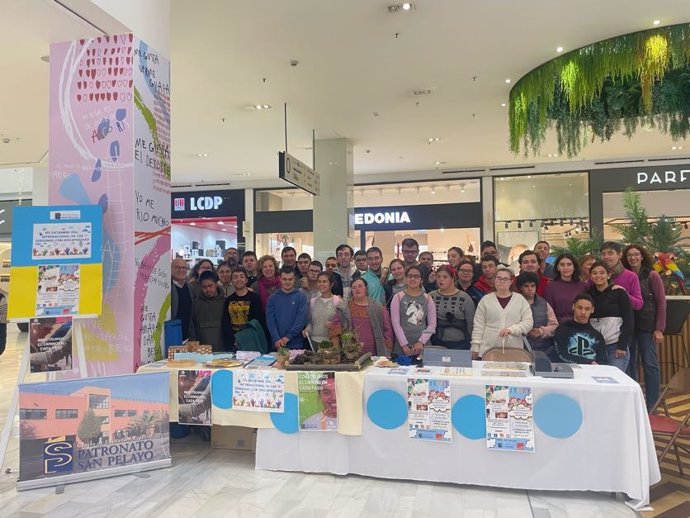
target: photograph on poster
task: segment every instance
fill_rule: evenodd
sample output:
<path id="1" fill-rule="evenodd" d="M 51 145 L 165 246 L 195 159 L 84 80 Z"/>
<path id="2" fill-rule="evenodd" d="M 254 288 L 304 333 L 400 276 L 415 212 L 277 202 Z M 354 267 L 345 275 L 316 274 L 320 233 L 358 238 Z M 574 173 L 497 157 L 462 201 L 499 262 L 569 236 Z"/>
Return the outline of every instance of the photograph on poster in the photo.
<path id="1" fill-rule="evenodd" d="M 210 383 L 212 371 L 208 370 L 180 370 L 178 373 L 178 398 L 179 418 L 178 422 L 182 424 L 206 426 L 211 426 L 211 400 Z"/>
<path id="2" fill-rule="evenodd" d="M 30 320 L 29 333 L 30 361 L 30 372 L 69 371 L 73 369 L 72 344 L 72 317 L 49 317 L 47 318 L 35 318 Z"/>
<path id="3" fill-rule="evenodd" d="M 36 316 L 51 316 L 79 314 L 80 269 L 80 265 L 39 265 L 38 270 L 38 285 L 36 301 Z"/>
<path id="4" fill-rule="evenodd" d="M 169 431 L 169 393 L 168 372 L 26 384 L 19 385 L 20 451 L 19 482 L 97 471 L 101 472 L 113 468 L 138 465 L 170 458 Z"/>
<path id="5" fill-rule="evenodd" d="M 338 415 L 335 372 L 298 372 L 299 411 L 300 430 L 313 431 L 336 431 L 338 427 Z"/>

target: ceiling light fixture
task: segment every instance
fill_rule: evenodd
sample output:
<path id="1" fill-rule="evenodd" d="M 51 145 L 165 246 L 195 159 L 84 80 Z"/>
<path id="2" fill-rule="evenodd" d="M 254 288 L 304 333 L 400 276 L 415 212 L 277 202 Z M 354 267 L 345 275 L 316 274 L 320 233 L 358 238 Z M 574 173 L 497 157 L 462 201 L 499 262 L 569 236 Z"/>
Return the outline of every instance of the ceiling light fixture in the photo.
<path id="1" fill-rule="evenodd" d="M 427 139 L 429 144 L 440 141 L 440 138 L 435 137 L 433 138 L 429 138 Z"/>
<path id="2" fill-rule="evenodd" d="M 501 103 L 501 107 L 506 107 L 506 103 Z"/>
<path id="3" fill-rule="evenodd" d="M 396 13 L 400 11 L 409 12 L 417 8 L 413 2 L 405 2 L 400 4 L 392 4 L 387 7 L 389 13 Z"/>
<path id="4" fill-rule="evenodd" d="M 660 25 L 661 21 L 659 20 L 654 20 L 653 23 L 654 26 L 656 26 Z"/>
<path id="5" fill-rule="evenodd" d="M 511 79 L 510 78 L 506 78 L 508 79 L 505 79 L 505 83 L 509 84 L 511 83 Z"/>
<path id="6" fill-rule="evenodd" d="M 198 153 L 197 152 L 196 157 L 202 158 L 210 156 L 207 154 L 209 153 Z"/>
<path id="7" fill-rule="evenodd" d="M 557 53 L 559 53 L 563 52 L 564 48 L 562 46 L 558 46 L 556 49 Z"/>
<path id="8" fill-rule="evenodd" d="M 256 110 L 267 110 L 272 108 L 272 106 L 268 104 L 257 104 L 253 106 Z"/>

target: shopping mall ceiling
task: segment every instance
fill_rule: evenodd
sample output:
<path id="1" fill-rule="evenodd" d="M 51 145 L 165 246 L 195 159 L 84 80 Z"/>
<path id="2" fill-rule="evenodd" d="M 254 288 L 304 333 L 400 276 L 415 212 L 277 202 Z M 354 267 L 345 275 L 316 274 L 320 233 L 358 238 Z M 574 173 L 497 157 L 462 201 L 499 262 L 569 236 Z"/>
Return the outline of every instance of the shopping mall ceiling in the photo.
<path id="1" fill-rule="evenodd" d="M 346 137 L 352 141 L 358 183 L 386 175 L 392 180 L 407 178 L 453 178 L 442 171 L 481 167 L 548 163 L 550 169 L 584 168 L 594 160 L 615 160 L 625 157 L 690 157 L 690 150 L 672 150 L 673 145 L 687 147 L 655 132 L 640 132 L 631 140 L 618 134 L 609 142 L 587 146 L 576 164 L 563 164 L 567 159 L 556 155 L 554 138 L 545 142 L 541 157 L 515 157 L 508 151 L 507 100 L 511 83 L 536 66 L 557 55 L 557 46 L 567 51 L 615 35 L 650 28 L 655 19 L 665 25 L 690 21 L 689 0 L 562 0 L 497 0 L 478 2 L 451 0 L 416 0 L 414 10 L 389 12 L 390 0 L 240 0 L 171 0 L 172 114 L 173 180 L 174 184 L 230 182 L 235 186 L 277 178 L 277 152 L 285 147 L 283 105 L 288 104 L 288 146 L 290 153 L 311 164 L 312 129 L 318 138 Z M 40 57 L 48 54 L 50 42 L 98 35 L 98 31 L 51 0 L 2 0 L 0 71 L 0 167 L 46 163 L 48 124 L 48 66 Z M 67 0 L 87 20 L 109 32 L 121 30 L 85 0 Z"/>

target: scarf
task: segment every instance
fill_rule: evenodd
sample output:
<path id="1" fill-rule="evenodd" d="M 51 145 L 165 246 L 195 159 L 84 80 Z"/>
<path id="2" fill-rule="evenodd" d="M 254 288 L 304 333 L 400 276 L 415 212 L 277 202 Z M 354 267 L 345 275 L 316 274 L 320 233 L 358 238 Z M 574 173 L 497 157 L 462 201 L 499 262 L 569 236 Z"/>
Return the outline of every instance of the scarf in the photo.
<path id="1" fill-rule="evenodd" d="M 618 261 L 618 264 L 612 269 L 610 273 L 612 278 L 613 277 L 617 276 L 624 271 L 624 267 L 622 263 Z"/>
<path id="2" fill-rule="evenodd" d="M 265 277 L 262 277 L 257 281 L 259 289 L 259 295 L 261 300 L 262 306 L 265 310 L 269 296 L 276 290 L 280 283 L 280 278 L 275 276 L 272 280 Z"/>

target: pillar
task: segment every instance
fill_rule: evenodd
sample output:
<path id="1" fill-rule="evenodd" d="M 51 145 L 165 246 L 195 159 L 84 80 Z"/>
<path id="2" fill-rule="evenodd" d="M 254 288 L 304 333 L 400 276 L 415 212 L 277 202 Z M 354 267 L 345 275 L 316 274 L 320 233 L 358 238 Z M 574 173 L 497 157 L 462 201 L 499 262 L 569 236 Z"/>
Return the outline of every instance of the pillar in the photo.
<path id="1" fill-rule="evenodd" d="M 348 237 L 353 238 L 354 220 L 354 213 L 353 209 L 354 197 L 353 189 L 354 179 L 352 145 L 344 138 L 335 139 L 317 140 L 315 144 L 315 170 L 320 174 L 320 194 L 314 197 L 313 218 L 314 246 L 314 256 L 322 261 L 327 257 L 335 254 L 335 249 L 339 244 L 348 242 Z"/>
<path id="2" fill-rule="evenodd" d="M 168 318 L 170 303 L 170 74 L 168 60 L 132 34 L 85 39 L 52 45 L 50 59 L 49 204 L 99 204 L 103 212 L 103 313 L 101 318 L 84 321 L 77 330 L 84 344 L 88 377 L 132 373 L 139 365 L 155 359 L 161 355 L 163 322 Z"/>

